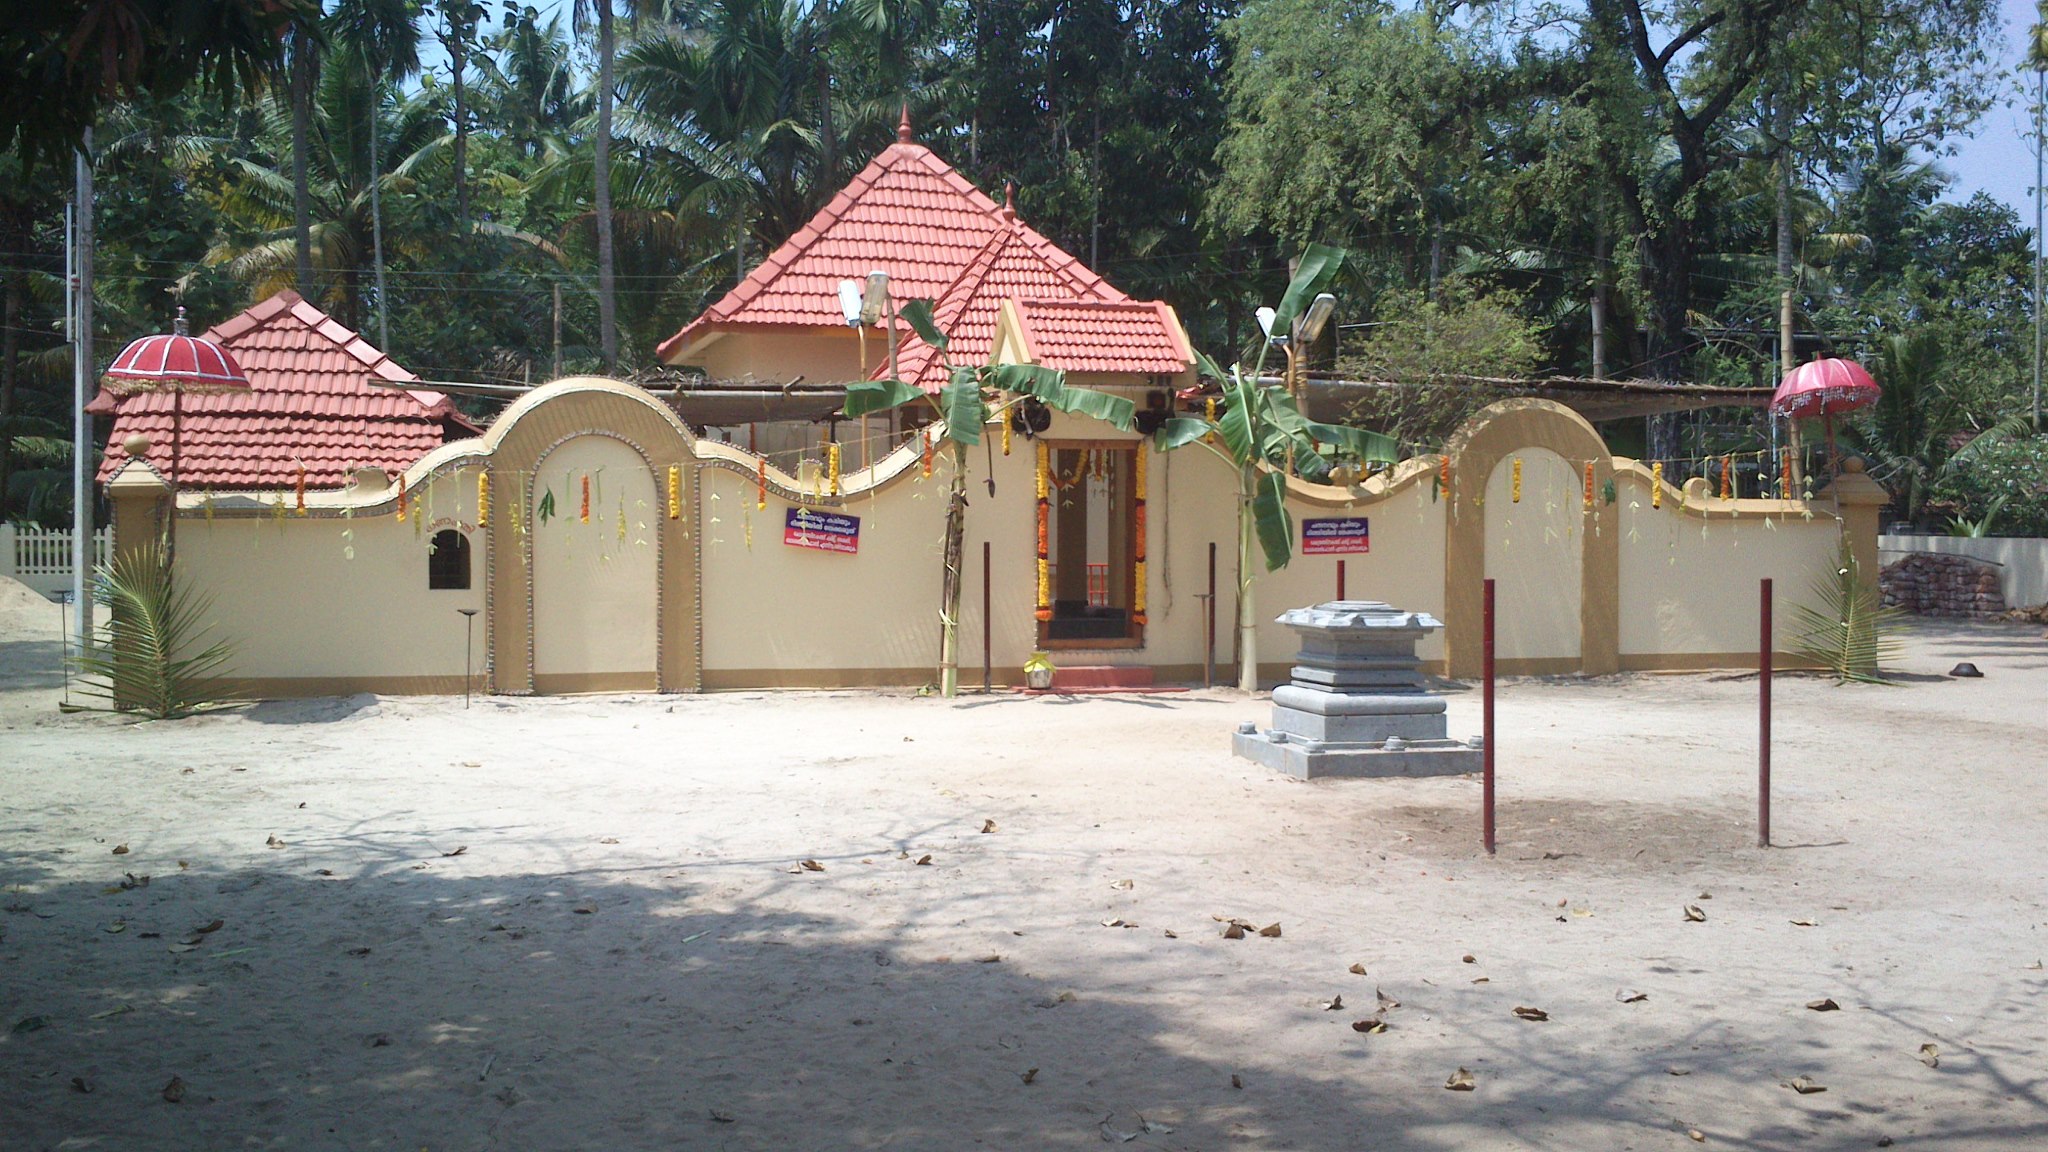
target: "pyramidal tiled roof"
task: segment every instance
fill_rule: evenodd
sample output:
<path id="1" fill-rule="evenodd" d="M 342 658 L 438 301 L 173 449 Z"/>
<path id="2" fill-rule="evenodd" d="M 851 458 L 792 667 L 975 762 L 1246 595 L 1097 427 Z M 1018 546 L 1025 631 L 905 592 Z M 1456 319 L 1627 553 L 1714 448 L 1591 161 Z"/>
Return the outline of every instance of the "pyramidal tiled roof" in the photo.
<path id="1" fill-rule="evenodd" d="M 250 389 L 183 396 L 179 434 L 179 484 L 242 489 L 293 487 L 303 466 L 309 488 L 343 487 L 356 468 L 373 467 L 396 473 L 448 440 L 475 434 L 477 430 L 440 392 L 384 387 L 372 382 L 417 383 L 418 377 L 292 291 L 282 291 L 212 328 L 204 336 L 230 351 L 249 379 Z M 170 469 L 173 396 L 153 391 L 121 397 L 102 391 L 87 410 L 115 417 L 99 476 L 103 484 L 128 457 L 121 443 L 138 432 L 150 438 L 149 462 L 166 475 Z"/>
<path id="2" fill-rule="evenodd" d="M 930 150 L 911 141 L 907 120 L 899 127 L 898 140 L 874 159 L 810 221 L 710 308 L 656 350 L 663 362 L 679 363 L 706 334 L 763 327 L 844 328 L 837 293 L 841 279 L 860 280 L 876 268 L 889 273 L 891 295 L 899 304 L 920 299 L 935 300 L 935 317 L 949 337 L 954 357 L 965 362 L 988 355 L 1001 300 L 1021 297 L 1119 302 L 1129 298 L 1040 233 L 1019 222 L 1013 209 L 994 202 Z M 943 383 L 935 352 L 913 336 L 906 336 L 898 353 L 902 378 L 934 388 Z"/>

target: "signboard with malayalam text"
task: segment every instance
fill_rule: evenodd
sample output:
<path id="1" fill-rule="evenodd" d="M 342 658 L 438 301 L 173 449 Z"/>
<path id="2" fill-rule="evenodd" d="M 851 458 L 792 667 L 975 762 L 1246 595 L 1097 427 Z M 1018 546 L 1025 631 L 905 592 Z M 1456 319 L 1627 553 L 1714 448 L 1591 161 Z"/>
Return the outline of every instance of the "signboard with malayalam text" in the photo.
<path id="1" fill-rule="evenodd" d="M 1370 549 L 1368 517 L 1346 517 L 1342 518 L 1315 518 L 1302 520 L 1302 553 L 1306 555 L 1368 553 Z"/>
<path id="2" fill-rule="evenodd" d="M 858 517 L 803 507 L 787 508 L 784 543 L 789 546 L 845 554 L 854 554 L 858 551 L 860 524 Z"/>

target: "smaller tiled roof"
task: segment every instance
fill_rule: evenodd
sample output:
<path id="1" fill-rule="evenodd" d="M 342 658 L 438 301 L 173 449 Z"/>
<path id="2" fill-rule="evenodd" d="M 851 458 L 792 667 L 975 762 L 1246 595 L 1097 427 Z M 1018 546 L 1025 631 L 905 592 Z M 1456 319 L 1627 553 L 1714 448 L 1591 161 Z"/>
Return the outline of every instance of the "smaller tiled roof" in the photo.
<path id="1" fill-rule="evenodd" d="M 285 290 L 210 329 L 205 336 L 229 351 L 247 374 L 250 390 L 183 396 L 177 481 L 187 487 L 270 489 L 295 487 L 303 466 L 309 488 L 343 487 L 357 468 L 372 467 L 397 473 L 448 440 L 476 434 L 477 428 L 440 392 L 378 385 L 417 383 L 418 377 L 298 295 Z M 99 479 L 104 484 L 127 458 L 122 442 L 139 433 L 153 441 L 147 460 L 161 472 L 170 472 L 173 396 L 156 390 L 122 397 L 103 390 L 86 410 L 115 417 Z"/>
<path id="2" fill-rule="evenodd" d="M 1024 361 L 1073 373 L 1178 374 L 1191 368 L 1194 358 L 1183 331 L 1169 307 L 1161 301 L 1090 301 L 1018 299 L 1012 307 Z"/>

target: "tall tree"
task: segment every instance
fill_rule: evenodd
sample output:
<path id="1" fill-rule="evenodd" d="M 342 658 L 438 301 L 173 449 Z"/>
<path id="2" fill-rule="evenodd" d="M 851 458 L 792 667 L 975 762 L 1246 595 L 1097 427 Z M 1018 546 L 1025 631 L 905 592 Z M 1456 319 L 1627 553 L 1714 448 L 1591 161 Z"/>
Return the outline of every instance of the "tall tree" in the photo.
<path id="1" fill-rule="evenodd" d="M 575 14 L 580 27 L 587 27 L 593 17 L 597 34 L 598 73 L 596 87 L 596 131 L 593 143 L 598 276 L 598 300 L 601 356 L 606 372 L 616 372 L 618 360 L 614 223 L 612 215 L 611 164 L 615 86 L 615 17 L 612 0 L 576 0 Z"/>
<path id="2" fill-rule="evenodd" d="M 370 85 L 371 101 L 366 124 L 371 202 L 373 276 L 379 326 L 379 345 L 390 350 L 388 291 L 385 280 L 380 143 L 384 87 L 387 81 L 402 82 L 418 70 L 419 14 L 417 0 L 342 0 L 331 18 L 337 39 L 362 66 Z"/>

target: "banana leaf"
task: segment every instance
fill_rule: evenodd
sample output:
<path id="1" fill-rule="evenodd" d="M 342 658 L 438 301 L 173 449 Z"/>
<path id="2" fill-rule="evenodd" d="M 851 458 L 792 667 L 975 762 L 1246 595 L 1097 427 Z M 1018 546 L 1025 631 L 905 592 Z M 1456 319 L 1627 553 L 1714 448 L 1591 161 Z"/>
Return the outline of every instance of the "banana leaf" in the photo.
<path id="1" fill-rule="evenodd" d="M 985 382 L 998 389 L 1033 397 L 1055 409 L 1100 420 L 1120 430 L 1129 431 L 1135 426 L 1136 404 L 1128 398 L 1090 389 L 1068 386 L 1064 380 L 1064 374 L 1056 370 L 1032 365 L 1006 364 L 983 369 Z"/>
<path id="2" fill-rule="evenodd" d="M 847 397 L 842 409 L 846 417 L 850 419 L 899 407 L 925 395 L 922 390 L 901 380 L 869 381 L 852 382 L 847 387 Z"/>
<path id="3" fill-rule="evenodd" d="M 898 316 L 904 319 L 924 342 L 941 352 L 948 351 L 948 338 L 935 323 L 933 301 L 920 299 L 911 301 L 902 306 Z"/>
<path id="4" fill-rule="evenodd" d="M 987 418 L 987 406 L 984 400 L 978 375 L 973 369 L 955 369 L 943 390 L 940 399 L 940 406 L 944 414 L 946 439 L 965 446 L 975 446 L 981 442 L 983 424 Z"/>
<path id="5" fill-rule="evenodd" d="M 1156 451 L 1165 452 L 1199 440 L 1216 430 L 1207 420 L 1191 417 L 1172 417 L 1164 421 L 1154 433 L 1154 447 Z"/>
<path id="6" fill-rule="evenodd" d="M 1290 562 L 1293 524 L 1284 502 L 1286 478 L 1277 472 L 1262 472 L 1255 483 L 1252 506 L 1256 531 L 1269 572 L 1285 567 Z"/>
<path id="7" fill-rule="evenodd" d="M 1317 295 L 1327 290 L 1341 269 L 1346 257 L 1345 250 L 1320 244 L 1310 244 L 1304 253 L 1275 313 L 1273 324 L 1275 333 L 1291 333 L 1295 320 L 1304 312 Z"/>

